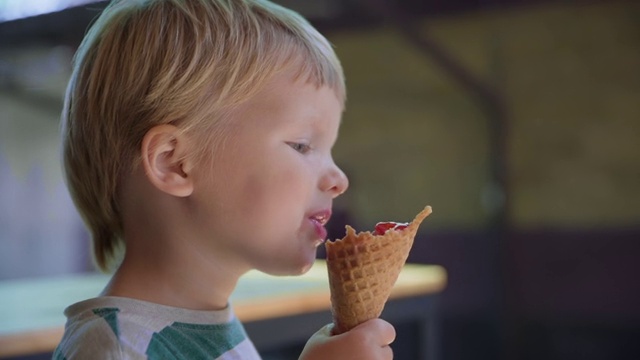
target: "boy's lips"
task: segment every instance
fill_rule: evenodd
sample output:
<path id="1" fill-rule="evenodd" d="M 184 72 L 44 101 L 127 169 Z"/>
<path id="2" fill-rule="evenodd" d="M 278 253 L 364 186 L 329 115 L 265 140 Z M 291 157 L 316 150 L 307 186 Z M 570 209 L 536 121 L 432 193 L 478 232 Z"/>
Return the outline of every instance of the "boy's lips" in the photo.
<path id="1" fill-rule="evenodd" d="M 322 210 L 311 215 L 309 218 L 314 227 L 314 229 L 319 238 L 324 241 L 327 236 L 327 231 L 325 227 L 326 224 L 329 220 L 331 216 L 331 210 Z"/>

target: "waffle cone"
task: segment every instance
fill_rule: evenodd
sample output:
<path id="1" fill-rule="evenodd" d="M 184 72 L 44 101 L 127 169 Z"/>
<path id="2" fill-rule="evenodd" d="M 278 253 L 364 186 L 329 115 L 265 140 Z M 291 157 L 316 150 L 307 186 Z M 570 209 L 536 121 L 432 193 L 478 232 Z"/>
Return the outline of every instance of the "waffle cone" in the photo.
<path id="1" fill-rule="evenodd" d="M 357 233 L 351 226 L 346 225 L 346 236 L 342 239 L 326 243 L 327 263 L 329 278 L 333 319 L 334 324 L 333 333 L 335 335 L 345 332 L 368 320 L 379 317 L 395 283 L 405 263 L 412 245 L 420 223 L 432 212 L 431 207 L 427 205 L 404 230 L 389 230 L 383 235 L 377 235 L 369 231 Z"/>

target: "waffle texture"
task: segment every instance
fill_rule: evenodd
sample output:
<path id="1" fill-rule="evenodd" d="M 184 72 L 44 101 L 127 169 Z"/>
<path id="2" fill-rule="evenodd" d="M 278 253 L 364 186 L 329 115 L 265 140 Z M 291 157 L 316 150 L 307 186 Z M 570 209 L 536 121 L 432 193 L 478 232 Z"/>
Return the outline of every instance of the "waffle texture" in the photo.
<path id="1" fill-rule="evenodd" d="M 341 334 L 370 319 L 379 317 L 407 258 L 419 226 L 424 219 L 432 212 L 431 207 L 427 205 L 406 228 L 399 230 L 390 230 L 381 236 L 368 231 L 358 233 L 350 226 L 346 226 L 346 236 L 342 239 L 325 243 L 331 295 L 332 310 L 334 326 L 333 335 Z"/>

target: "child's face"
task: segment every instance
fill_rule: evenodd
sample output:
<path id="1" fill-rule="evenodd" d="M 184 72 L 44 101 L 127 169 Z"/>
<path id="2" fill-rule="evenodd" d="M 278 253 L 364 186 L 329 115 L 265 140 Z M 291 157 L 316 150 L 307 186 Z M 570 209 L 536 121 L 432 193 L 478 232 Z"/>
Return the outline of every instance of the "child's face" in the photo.
<path id="1" fill-rule="evenodd" d="M 192 209 L 200 232 L 197 237 L 204 240 L 204 249 L 212 251 L 207 255 L 222 265 L 241 271 L 253 268 L 272 274 L 294 274 L 306 271 L 314 261 L 317 248 L 327 236 L 324 224 L 330 215 L 333 199 L 346 190 L 349 181 L 332 159 L 331 150 L 337 138 L 343 108 L 332 89 L 325 87 L 319 89 L 301 81 L 293 81 L 289 75 L 281 75 L 269 83 L 265 90 L 233 113 L 223 147 L 214 147 L 213 155 L 203 171 L 196 174 Z"/>

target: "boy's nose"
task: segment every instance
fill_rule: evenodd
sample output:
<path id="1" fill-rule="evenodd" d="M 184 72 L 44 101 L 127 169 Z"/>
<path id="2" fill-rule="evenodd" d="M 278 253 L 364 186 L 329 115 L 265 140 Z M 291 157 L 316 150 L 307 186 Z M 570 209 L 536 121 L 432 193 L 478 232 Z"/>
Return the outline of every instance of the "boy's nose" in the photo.
<path id="1" fill-rule="evenodd" d="M 333 198 L 337 197 L 346 191 L 349 185 L 349 181 L 345 173 L 336 165 L 332 164 L 331 168 L 325 176 L 323 183 L 322 190 L 325 191 L 330 192 Z"/>

